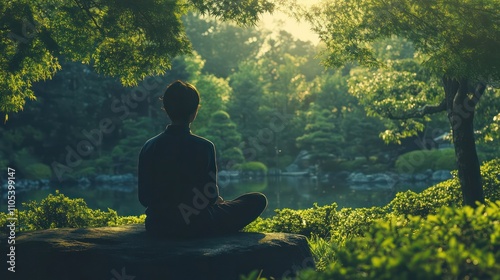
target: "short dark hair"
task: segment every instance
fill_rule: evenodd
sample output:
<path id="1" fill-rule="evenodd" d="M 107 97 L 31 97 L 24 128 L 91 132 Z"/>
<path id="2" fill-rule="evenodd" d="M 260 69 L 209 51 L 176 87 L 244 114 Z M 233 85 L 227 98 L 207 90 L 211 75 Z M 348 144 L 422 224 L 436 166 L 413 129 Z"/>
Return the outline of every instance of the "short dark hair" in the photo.
<path id="1" fill-rule="evenodd" d="M 197 90 L 194 85 L 178 80 L 169 85 L 166 90 L 164 94 L 162 99 L 164 108 L 167 113 L 169 117 L 172 121 L 189 121 L 189 117 L 194 113 L 195 113 L 198 108 L 200 100 L 199 92 Z"/>

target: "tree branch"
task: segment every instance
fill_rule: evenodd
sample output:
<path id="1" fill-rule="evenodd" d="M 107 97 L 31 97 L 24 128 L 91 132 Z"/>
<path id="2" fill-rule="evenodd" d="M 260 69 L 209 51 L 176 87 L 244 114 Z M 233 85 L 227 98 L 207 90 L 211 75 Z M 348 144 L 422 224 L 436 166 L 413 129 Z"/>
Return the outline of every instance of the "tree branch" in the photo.
<path id="1" fill-rule="evenodd" d="M 88 8 L 84 7 L 78 0 L 73 0 L 78 7 L 79 8 L 87 14 L 87 15 L 92 21 L 102 35 L 104 35 L 104 32 L 102 28 L 97 22 L 90 12 Z"/>
<path id="2" fill-rule="evenodd" d="M 433 105 L 426 105 L 412 112 L 409 112 L 405 114 L 398 116 L 394 115 L 390 110 L 387 110 L 387 116 L 389 119 L 398 120 L 404 120 L 412 118 L 421 118 L 427 115 L 433 114 L 445 111 L 446 109 L 446 101 L 444 98 L 439 104 Z"/>

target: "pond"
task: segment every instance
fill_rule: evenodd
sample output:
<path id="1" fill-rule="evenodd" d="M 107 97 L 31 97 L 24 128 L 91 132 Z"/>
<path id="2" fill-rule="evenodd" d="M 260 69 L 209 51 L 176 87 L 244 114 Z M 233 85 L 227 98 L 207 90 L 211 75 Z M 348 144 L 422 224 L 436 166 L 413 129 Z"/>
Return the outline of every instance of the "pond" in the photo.
<path id="1" fill-rule="evenodd" d="M 268 217 L 274 215 L 274 209 L 282 208 L 303 209 L 312 207 L 314 202 L 321 206 L 336 202 L 340 208 L 345 207 L 357 208 L 361 207 L 382 206 L 391 201 L 397 192 L 409 190 L 420 192 L 432 183 L 420 184 L 408 183 L 388 186 L 380 185 L 350 185 L 345 182 L 337 182 L 333 183 L 319 182 L 312 177 L 282 176 L 248 180 L 232 180 L 219 183 L 220 193 L 226 200 L 233 199 L 246 192 L 262 192 L 267 196 L 269 204 L 263 216 Z M 60 192 L 71 198 L 83 198 L 90 208 L 106 210 L 110 208 L 116 210 L 119 215 L 139 215 L 144 213 L 144 207 L 138 203 L 136 186 L 124 186 L 117 190 L 107 186 L 98 187 L 71 187 L 59 188 Z M 31 200 L 40 200 L 55 192 L 55 188 L 46 188 L 44 189 L 33 189 L 28 191 L 16 193 L 17 208 L 22 210 L 21 203 Z M 2 200 L 2 205 L 7 205 L 5 196 Z"/>

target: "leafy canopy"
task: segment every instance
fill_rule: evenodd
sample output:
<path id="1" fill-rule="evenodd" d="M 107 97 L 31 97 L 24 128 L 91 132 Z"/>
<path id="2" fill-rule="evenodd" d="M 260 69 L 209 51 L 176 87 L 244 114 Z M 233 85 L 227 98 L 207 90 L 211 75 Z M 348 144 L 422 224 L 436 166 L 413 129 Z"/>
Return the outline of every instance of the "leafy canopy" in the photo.
<path id="1" fill-rule="evenodd" d="M 61 68 L 60 60 L 79 61 L 91 65 L 98 73 L 118 77 L 124 85 L 130 86 L 149 75 L 163 74 L 171 66 L 172 58 L 191 52 L 191 46 L 180 17 L 190 11 L 196 11 L 224 20 L 233 20 L 243 24 L 254 24 L 261 13 L 274 10 L 274 4 L 267 0 L 218 1 L 214 0 L 145 0 L 141 1 L 91 0 L 60 1 L 48 0 L 15 0 L 0 2 L 0 91 L 0 111 L 8 117 L 8 113 L 22 110 L 26 99 L 36 99 L 31 87 L 34 82 L 49 79 Z"/>
<path id="2" fill-rule="evenodd" d="M 498 50 L 500 43 L 500 1 L 496 0 L 339 0 L 335 1 L 326 1 L 314 6 L 307 12 L 306 17 L 313 25 L 313 29 L 327 45 L 326 62 L 332 66 L 342 66 L 350 62 L 356 61 L 366 66 L 377 66 L 381 64 L 374 54 L 372 43 L 380 39 L 398 36 L 410 40 L 414 45 L 425 65 L 439 74 L 458 78 L 465 77 L 487 81 L 494 81 L 500 79 L 500 54 Z"/>

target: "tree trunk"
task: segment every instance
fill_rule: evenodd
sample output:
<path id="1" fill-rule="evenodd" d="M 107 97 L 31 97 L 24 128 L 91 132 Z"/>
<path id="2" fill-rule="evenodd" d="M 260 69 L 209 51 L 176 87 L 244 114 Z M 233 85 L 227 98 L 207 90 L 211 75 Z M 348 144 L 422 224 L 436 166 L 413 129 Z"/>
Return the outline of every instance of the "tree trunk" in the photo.
<path id="1" fill-rule="evenodd" d="M 481 96 L 484 91 L 484 87 L 477 87 L 475 91 L 470 90 L 467 79 L 463 79 L 459 81 L 452 79 L 444 79 L 448 116 L 452 128 L 453 136 L 453 140 L 458 168 L 458 175 L 462 191 L 464 205 L 475 207 L 477 202 L 484 203 L 484 196 L 479 162 L 476 149 L 473 123 L 475 107 Z"/>

